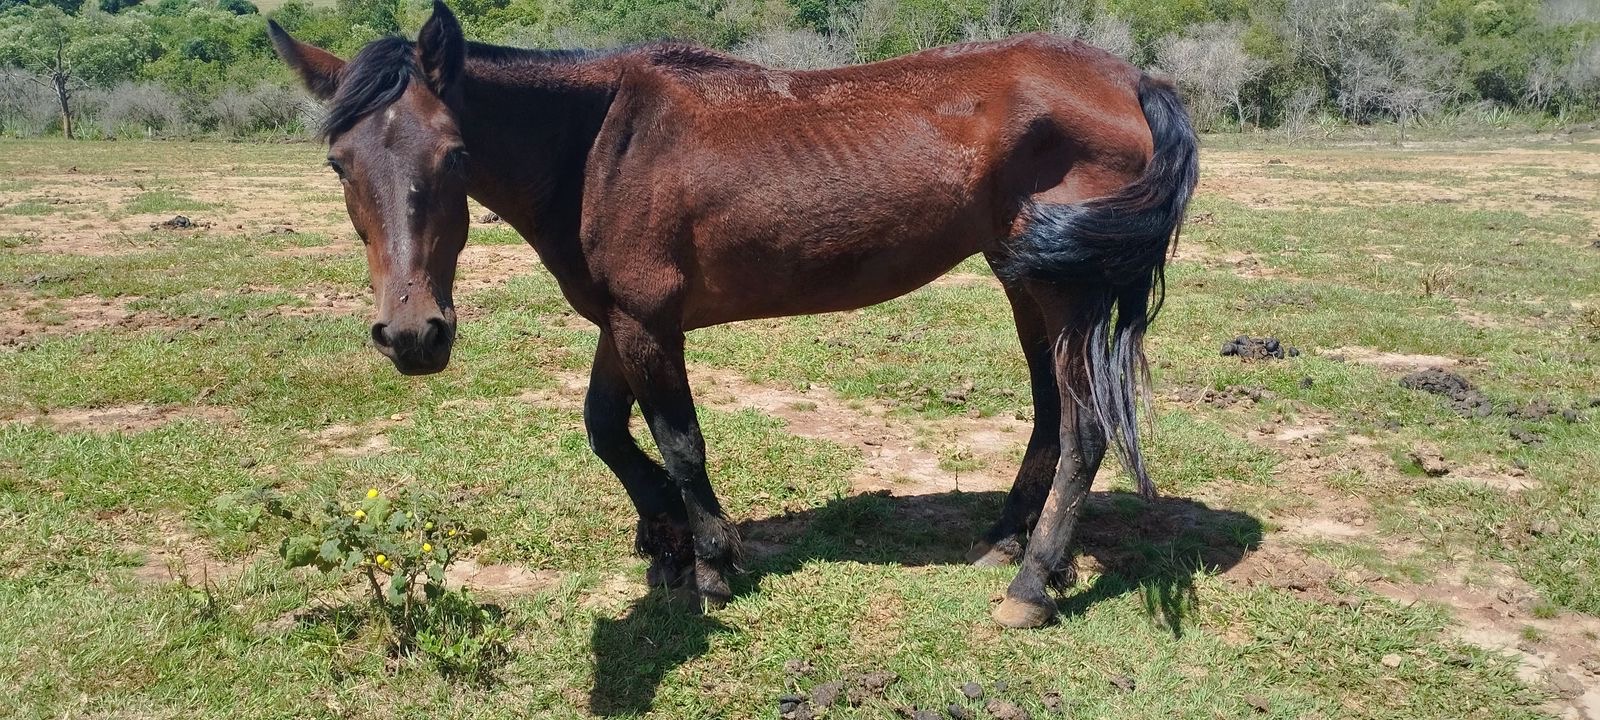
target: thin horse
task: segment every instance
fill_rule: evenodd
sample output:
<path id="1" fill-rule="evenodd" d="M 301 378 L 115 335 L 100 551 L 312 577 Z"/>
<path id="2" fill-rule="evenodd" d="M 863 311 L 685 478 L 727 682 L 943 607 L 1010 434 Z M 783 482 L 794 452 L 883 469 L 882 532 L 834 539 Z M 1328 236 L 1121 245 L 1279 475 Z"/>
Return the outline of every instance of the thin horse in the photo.
<path id="1" fill-rule="evenodd" d="M 377 311 L 370 339 L 405 374 L 435 373 L 447 365 L 457 325 L 451 289 L 458 255 L 467 240 L 469 195 L 500 215 L 532 245 L 574 309 L 601 329 L 583 414 L 592 449 L 619 478 L 639 513 L 636 548 L 649 559 L 651 584 L 686 588 L 710 606 L 725 603 L 740 541 L 713 492 L 684 359 L 685 332 L 731 321 L 855 309 L 919 288 L 971 255 L 983 253 L 1003 282 L 1030 372 L 1036 425 L 1001 517 L 970 554 L 974 563 L 1022 562 L 994 618 L 1008 627 L 1038 627 L 1057 612 L 1046 587 L 1071 582 L 1064 554 L 1090 484 L 1109 444 L 1147 495 L 1153 488 L 1140 455 L 1136 411 L 1146 373 L 1141 339 L 1163 300 L 1163 266 L 1197 179 L 1196 139 L 1176 92 L 1119 59 L 1080 43 L 1040 34 L 935 49 L 880 63 L 825 71 L 780 72 L 689 45 L 653 44 L 609 52 L 523 50 L 468 43 L 450 11 L 437 1 L 415 44 L 395 37 L 373 41 L 348 62 L 269 26 L 276 50 L 329 110 L 322 130 L 354 227 L 365 243 Z M 665 466 L 642 452 L 627 428 L 634 403 L 640 407 Z"/>

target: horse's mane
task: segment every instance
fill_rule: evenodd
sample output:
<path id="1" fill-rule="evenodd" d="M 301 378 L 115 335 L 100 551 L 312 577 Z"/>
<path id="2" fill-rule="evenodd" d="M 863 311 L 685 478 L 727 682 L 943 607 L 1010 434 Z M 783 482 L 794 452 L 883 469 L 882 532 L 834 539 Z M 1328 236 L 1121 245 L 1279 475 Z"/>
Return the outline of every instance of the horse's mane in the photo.
<path id="1" fill-rule="evenodd" d="M 341 71 L 337 90 L 327 107 L 327 112 L 320 129 L 320 136 L 326 141 L 348 130 L 362 118 L 393 103 L 402 95 L 413 78 L 421 78 L 414 43 L 403 38 L 390 36 L 373 41 L 360 50 Z M 721 53 L 692 45 L 668 42 L 651 43 L 608 50 L 571 49 L 557 50 L 527 49 L 471 42 L 467 44 L 467 62 L 483 62 L 502 67 L 572 62 L 625 53 L 639 53 L 653 66 L 684 74 L 715 71 L 761 69 L 758 65 Z"/>

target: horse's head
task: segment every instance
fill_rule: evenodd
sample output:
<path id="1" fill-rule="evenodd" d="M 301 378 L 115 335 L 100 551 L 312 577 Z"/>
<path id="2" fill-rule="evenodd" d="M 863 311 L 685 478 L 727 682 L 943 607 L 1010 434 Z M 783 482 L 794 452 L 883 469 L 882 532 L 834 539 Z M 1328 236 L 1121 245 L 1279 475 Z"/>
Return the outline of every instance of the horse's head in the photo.
<path id="1" fill-rule="evenodd" d="M 351 221 L 365 246 L 377 313 L 370 330 L 372 341 L 400 372 L 410 375 L 437 373 L 448 364 L 457 325 L 452 292 L 457 260 L 468 235 L 466 154 L 455 117 L 465 59 L 465 42 L 461 28 L 449 10 L 438 1 L 414 44 L 394 37 L 371 42 L 348 63 L 323 50 L 295 40 L 274 22 L 268 27 L 277 52 L 318 99 L 330 102 L 322 133 L 329 144 L 328 165 L 338 175 Z"/>

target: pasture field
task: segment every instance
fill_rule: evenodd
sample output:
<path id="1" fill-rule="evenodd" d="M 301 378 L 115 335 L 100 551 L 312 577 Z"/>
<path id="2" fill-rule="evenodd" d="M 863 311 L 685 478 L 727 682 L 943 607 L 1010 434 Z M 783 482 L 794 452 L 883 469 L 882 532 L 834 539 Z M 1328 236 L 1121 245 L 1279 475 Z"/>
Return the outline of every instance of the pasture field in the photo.
<path id="1" fill-rule="evenodd" d="M 696 616 L 644 587 L 625 494 L 587 448 L 579 411 L 595 330 L 570 312 L 530 249 L 503 226 L 475 223 L 456 294 L 462 324 L 453 365 L 439 376 L 404 378 L 367 346 L 365 264 L 318 146 L 196 143 L 5 141 L 0 161 L 0 680 L 0 718 L 777 717 L 779 697 L 840 681 L 855 695 L 817 712 L 827 718 L 896 718 L 958 704 L 980 717 L 1089 718 L 1600 718 L 1600 139 L 1564 136 L 1491 143 L 1287 148 L 1208 138 L 1201 191 L 1168 276 L 1169 298 L 1151 339 L 1156 409 L 1147 451 L 1163 497 L 1147 504 L 1109 460 L 1079 533 L 1083 582 L 1062 600 L 1061 622 L 1036 632 L 1002 632 L 988 615 L 1014 570 L 967 568 L 960 557 L 997 511 L 1025 442 L 1031 408 L 1008 309 L 988 269 L 974 260 L 912 296 L 858 312 L 740 324 L 693 333 L 689 349 L 716 486 L 747 540 L 749 558 L 727 609 Z M 299 521 L 262 511 L 267 502 L 300 513 L 372 488 L 431 492 L 490 534 L 452 578 L 488 606 L 507 650 L 470 682 L 439 671 L 429 656 L 393 654 L 355 579 L 285 569 L 276 549 Z M 1299 355 L 1249 361 L 1218 353 L 1236 335 L 1275 336 Z M 1433 367 L 1473 384 L 1453 399 L 1401 385 L 1403 376 Z M 151 227 L 182 213 L 196 228 Z M 962 696 L 965 682 L 982 684 L 983 700 Z"/>

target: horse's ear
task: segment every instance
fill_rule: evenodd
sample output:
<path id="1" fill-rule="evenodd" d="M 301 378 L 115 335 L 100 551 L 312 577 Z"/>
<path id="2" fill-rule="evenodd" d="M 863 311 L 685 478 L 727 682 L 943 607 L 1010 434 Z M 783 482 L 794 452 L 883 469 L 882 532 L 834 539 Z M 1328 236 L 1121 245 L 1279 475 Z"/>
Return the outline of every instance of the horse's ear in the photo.
<path id="1" fill-rule="evenodd" d="M 337 89 L 339 73 L 345 65 L 345 61 L 322 49 L 296 40 L 274 21 L 268 20 L 269 34 L 277 54 L 293 70 L 297 73 L 311 94 L 319 100 L 326 100 L 332 97 Z"/>
<path id="2" fill-rule="evenodd" d="M 447 97 L 455 87 L 464 69 L 466 42 L 461 26 L 452 12 L 441 0 L 434 0 L 432 15 L 419 31 L 417 49 L 420 65 L 430 88 L 441 97 Z"/>

